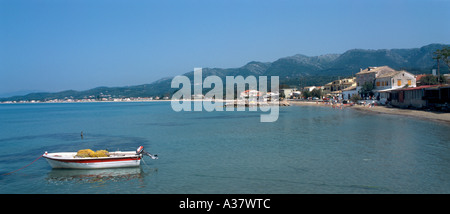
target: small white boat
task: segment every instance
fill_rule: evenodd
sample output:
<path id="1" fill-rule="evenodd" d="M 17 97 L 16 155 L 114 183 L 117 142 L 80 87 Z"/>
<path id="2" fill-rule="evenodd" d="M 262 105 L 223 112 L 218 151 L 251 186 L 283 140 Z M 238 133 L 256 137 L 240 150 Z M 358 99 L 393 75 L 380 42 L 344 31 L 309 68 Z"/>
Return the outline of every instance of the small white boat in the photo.
<path id="1" fill-rule="evenodd" d="M 158 159 L 157 155 L 153 155 L 145 151 L 143 146 L 141 146 L 135 151 L 123 151 L 109 152 L 109 155 L 106 157 L 81 157 L 77 156 L 77 152 L 69 152 L 49 153 L 45 152 L 43 156 L 48 162 L 52 168 L 84 169 L 99 169 L 110 168 L 133 167 L 137 167 L 140 165 L 140 161 L 143 157 L 143 155 L 147 155 L 153 159 Z"/>

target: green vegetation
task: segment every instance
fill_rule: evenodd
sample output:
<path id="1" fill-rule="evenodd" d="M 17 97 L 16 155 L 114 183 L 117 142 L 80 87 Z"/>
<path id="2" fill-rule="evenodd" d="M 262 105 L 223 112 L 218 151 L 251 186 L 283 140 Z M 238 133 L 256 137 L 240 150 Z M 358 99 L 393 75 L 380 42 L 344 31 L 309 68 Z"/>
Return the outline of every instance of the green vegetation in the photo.
<path id="1" fill-rule="evenodd" d="M 365 82 L 362 86 L 362 87 L 359 92 L 359 93 L 361 96 L 362 97 L 367 97 L 372 96 L 374 95 L 373 91 L 374 87 L 374 84 L 370 82 Z"/>
<path id="2" fill-rule="evenodd" d="M 421 83 L 421 85 L 432 85 L 443 84 L 447 83 L 447 81 L 445 77 L 442 74 L 437 76 L 434 76 L 430 74 L 425 76 L 420 79 Z"/>
<path id="3" fill-rule="evenodd" d="M 312 91 L 306 90 L 305 89 L 302 93 L 302 96 L 305 98 L 313 97 L 322 98 L 323 94 L 323 93 L 321 89 L 313 89 Z"/>
<path id="4" fill-rule="evenodd" d="M 435 59 L 437 61 L 437 65 L 438 71 L 439 73 L 440 64 L 441 60 L 446 64 L 449 70 L 450 70 L 450 62 L 449 58 L 450 52 L 450 47 L 446 46 L 441 49 L 438 49 L 434 52 L 432 53 L 434 54 L 433 59 Z"/>

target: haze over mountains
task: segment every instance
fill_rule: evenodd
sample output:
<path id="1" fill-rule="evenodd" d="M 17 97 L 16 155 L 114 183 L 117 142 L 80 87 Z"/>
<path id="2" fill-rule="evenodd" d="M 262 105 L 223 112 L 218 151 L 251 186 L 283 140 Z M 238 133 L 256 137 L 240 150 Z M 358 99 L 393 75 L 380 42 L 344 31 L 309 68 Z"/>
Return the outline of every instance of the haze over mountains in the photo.
<path id="1" fill-rule="evenodd" d="M 437 64 L 433 57 L 433 52 L 444 47 L 450 45 L 440 44 L 431 44 L 419 48 L 405 49 L 385 49 L 373 50 L 355 49 L 349 50 L 341 54 L 329 54 L 318 56 L 307 56 L 300 54 L 281 58 L 273 62 L 260 62 L 252 61 L 241 67 L 237 68 L 203 68 L 203 78 L 210 75 L 216 75 L 222 78 L 225 83 L 225 76 L 234 76 L 241 75 L 245 77 L 250 75 L 259 76 L 279 76 L 281 84 L 289 85 L 297 87 L 302 87 L 312 85 L 323 85 L 339 77 L 346 77 L 351 76 L 359 72 L 360 68 L 365 68 L 369 66 L 381 66 L 386 65 L 398 70 L 402 69 L 414 74 L 431 73 L 431 69 L 436 68 Z M 66 98 L 79 99 L 94 97 L 96 98 L 107 95 L 113 98 L 136 97 L 169 96 L 177 89 L 170 88 L 172 77 L 164 78 L 149 84 L 121 87 L 98 87 L 93 89 L 82 91 L 69 90 L 55 93 L 32 93 L 22 96 L 16 96 L 5 98 L 0 98 L 0 101 L 42 100 L 62 99 Z M 448 67 L 441 63 L 440 68 L 441 73 L 449 73 Z M 188 76 L 193 81 L 193 70 L 182 75 Z"/>

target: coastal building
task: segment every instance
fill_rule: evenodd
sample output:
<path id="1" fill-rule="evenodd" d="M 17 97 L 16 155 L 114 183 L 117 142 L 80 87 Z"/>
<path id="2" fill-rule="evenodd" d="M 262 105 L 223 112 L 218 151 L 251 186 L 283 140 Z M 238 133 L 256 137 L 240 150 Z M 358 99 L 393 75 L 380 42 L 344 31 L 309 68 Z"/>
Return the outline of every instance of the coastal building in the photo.
<path id="1" fill-rule="evenodd" d="M 333 81 L 331 85 L 331 91 L 337 91 L 345 89 L 352 86 L 356 86 L 356 77 L 352 77 L 350 78 L 346 78 Z"/>
<path id="2" fill-rule="evenodd" d="M 446 80 L 447 83 L 450 83 L 450 74 L 445 74 L 443 75 Z"/>
<path id="3" fill-rule="evenodd" d="M 416 79 L 414 75 L 410 73 L 403 70 L 401 71 L 395 71 L 377 76 L 375 80 L 375 90 L 395 89 L 405 87 L 407 84 L 407 87 L 415 87 L 416 85 Z"/>
<path id="4" fill-rule="evenodd" d="M 263 100 L 264 102 L 269 101 L 271 101 L 273 97 L 276 101 L 279 97 L 279 92 L 275 91 L 276 92 L 268 92 L 264 95 L 263 96 Z"/>
<path id="5" fill-rule="evenodd" d="M 378 100 L 382 103 L 386 103 L 387 99 L 388 101 L 390 91 L 397 89 L 406 87 L 408 88 L 412 87 L 416 87 L 416 79 L 414 75 L 408 72 L 401 70 L 403 71 L 394 71 L 390 73 L 386 73 L 382 75 L 379 75 L 375 80 L 375 87 L 373 91 Z"/>
<path id="6" fill-rule="evenodd" d="M 303 88 L 304 91 L 308 90 L 310 92 L 315 89 L 316 89 L 316 86 L 308 86 Z"/>
<path id="7" fill-rule="evenodd" d="M 342 99 L 347 100 L 349 100 L 352 96 L 356 94 L 357 95 L 359 94 L 357 90 L 356 91 L 356 86 L 357 85 L 346 88 L 342 90 Z"/>
<path id="8" fill-rule="evenodd" d="M 301 91 L 293 91 L 292 94 L 293 92 L 293 97 L 299 98 L 301 95 Z"/>
<path id="9" fill-rule="evenodd" d="M 396 107 L 405 108 L 411 108 L 409 107 L 418 108 L 423 108 L 427 106 L 428 106 L 428 100 L 424 99 L 425 95 L 427 89 L 431 88 L 435 88 L 438 86 L 434 85 L 425 85 L 423 86 L 414 87 L 408 88 L 403 88 L 391 90 L 390 93 L 391 105 Z"/>
<path id="10" fill-rule="evenodd" d="M 280 92 L 285 95 L 283 96 L 286 98 L 290 98 L 296 96 L 298 96 L 302 93 L 296 89 L 298 88 L 283 88 L 285 89 L 280 89 Z M 311 86 L 314 87 L 316 86 Z"/>
<path id="11" fill-rule="evenodd" d="M 449 83 L 444 85 L 424 85 L 416 87 L 395 89 L 390 92 L 390 102 L 392 106 L 403 108 L 431 108 L 449 111 L 450 97 L 450 87 Z"/>
<path id="12" fill-rule="evenodd" d="M 322 87 L 323 89 L 323 94 L 326 96 L 330 96 L 330 94 L 332 91 L 332 83 L 334 82 L 331 82 L 326 84 Z"/>
<path id="13" fill-rule="evenodd" d="M 360 69 L 360 72 L 356 73 L 356 77 L 357 87 L 359 87 L 363 86 L 366 82 L 373 83 L 378 76 L 394 72 L 396 71 L 388 66 L 382 66 L 380 67 L 369 67 L 365 69 L 364 70 Z"/>
<path id="14" fill-rule="evenodd" d="M 379 90 L 400 88 L 405 86 L 407 83 L 409 87 L 416 87 L 416 80 L 414 75 L 410 73 L 403 70 L 399 71 L 393 69 L 387 66 L 382 66 L 380 67 L 368 67 L 367 69 L 363 70 L 356 74 L 356 83 L 359 88 L 367 82 L 375 84 L 375 90 Z"/>
<path id="15" fill-rule="evenodd" d="M 424 96 L 423 99 L 424 99 L 428 102 L 427 105 L 435 107 L 446 106 L 446 108 L 448 108 L 450 104 L 450 84 L 443 84 L 445 85 L 440 85 L 426 88 L 424 92 Z"/>
<path id="16" fill-rule="evenodd" d="M 383 66 L 379 67 L 369 67 L 363 70 L 361 69 L 359 73 L 356 74 L 357 91 L 361 90 L 362 86 L 367 83 L 371 83 L 374 87 L 373 92 L 375 97 L 382 103 L 384 103 L 388 100 L 390 91 L 400 88 L 409 87 L 416 87 L 416 77 L 412 74 L 408 72 L 403 70 L 399 71 L 393 69 L 388 66 Z"/>
<path id="17" fill-rule="evenodd" d="M 345 99 L 343 95 L 344 89 L 346 89 L 352 87 L 356 87 L 356 77 L 350 77 L 352 78 L 347 78 L 336 80 L 333 81 L 323 86 L 323 93 L 324 95 L 330 97 L 328 96 L 337 97 L 341 97 Z"/>
<path id="18" fill-rule="evenodd" d="M 251 89 L 253 90 L 247 90 L 243 92 L 240 93 L 240 98 L 258 97 L 263 95 L 262 92 L 255 90 Z"/>
<path id="19" fill-rule="evenodd" d="M 416 85 L 419 86 L 423 85 L 422 82 L 422 78 L 428 75 L 426 74 L 420 74 L 415 76 L 416 78 Z"/>

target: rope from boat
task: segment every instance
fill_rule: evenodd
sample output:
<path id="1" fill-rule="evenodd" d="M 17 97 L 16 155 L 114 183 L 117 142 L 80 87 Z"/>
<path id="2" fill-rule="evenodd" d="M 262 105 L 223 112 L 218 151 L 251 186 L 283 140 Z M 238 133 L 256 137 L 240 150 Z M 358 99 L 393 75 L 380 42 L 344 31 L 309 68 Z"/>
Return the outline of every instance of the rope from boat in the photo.
<path id="1" fill-rule="evenodd" d="M 32 162 L 27 165 L 23 167 L 8 173 L 5 173 L 0 176 L 2 176 L 11 174 L 21 170 L 29 166 L 35 162 L 42 157 L 43 157 L 44 153 L 43 155 L 41 155 Z"/>

